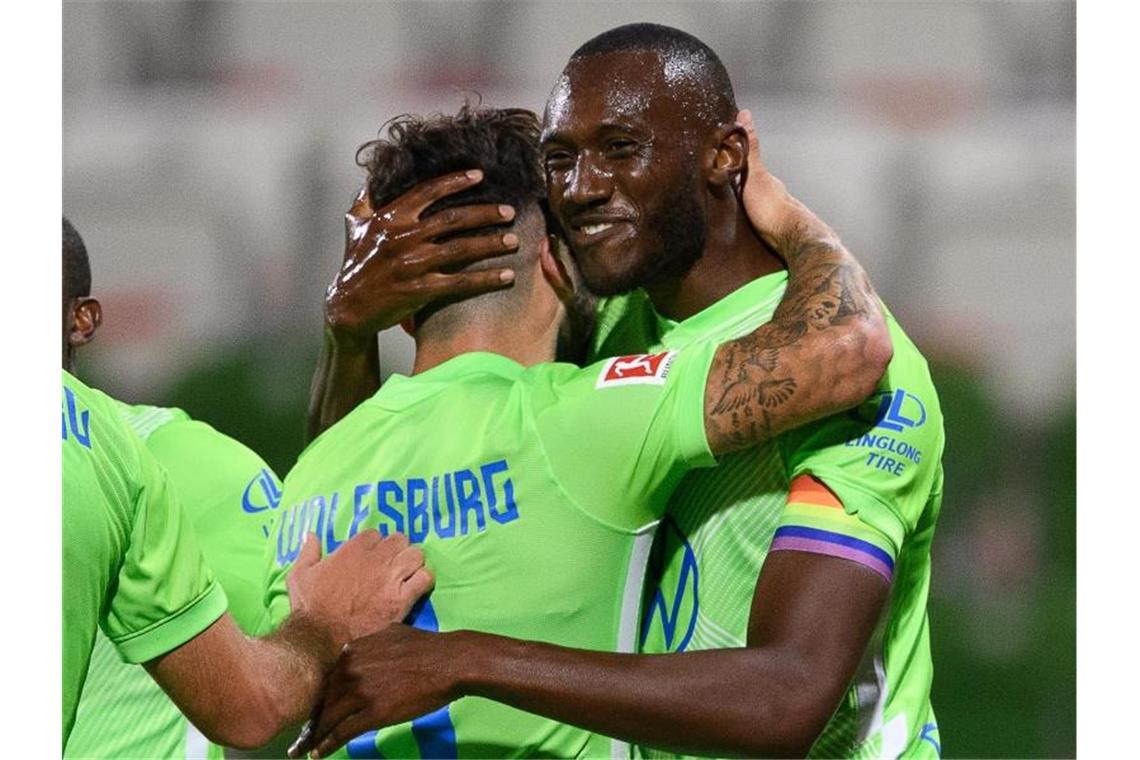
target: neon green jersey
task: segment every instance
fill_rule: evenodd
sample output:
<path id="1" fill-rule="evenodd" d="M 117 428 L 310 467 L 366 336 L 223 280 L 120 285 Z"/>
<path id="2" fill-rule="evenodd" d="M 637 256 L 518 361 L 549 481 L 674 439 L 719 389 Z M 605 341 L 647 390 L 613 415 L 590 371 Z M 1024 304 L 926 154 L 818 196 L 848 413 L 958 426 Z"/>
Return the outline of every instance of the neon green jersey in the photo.
<path id="1" fill-rule="evenodd" d="M 812 755 L 834 757 L 937 755 L 939 738 L 929 699 L 932 674 L 926 612 L 931 540 L 941 501 L 943 430 L 939 403 L 924 359 L 888 311 L 887 318 L 895 355 L 875 394 L 859 408 L 788 433 L 771 444 L 720 458 L 718 467 L 689 474 L 674 493 L 652 552 L 640 650 L 654 653 L 744 646 L 755 581 L 769 550 L 811 551 L 845 557 L 874 569 L 892 581 L 891 602 L 852 687 L 812 750 Z M 757 279 L 680 324 L 658 317 L 641 291 L 602 303 L 594 355 L 618 354 L 638 350 L 678 349 L 697 341 L 721 341 L 744 335 L 770 319 L 787 284 L 786 271 Z M 798 489 L 789 496 L 791 482 L 809 473 L 829 487 L 839 501 L 828 503 Z M 669 756 L 648 748 L 635 748 L 642 756 Z"/>
<path id="2" fill-rule="evenodd" d="M 98 626 L 124 661 L 135 663 L 145 662 L 178 647 L 211 625 L 226 609 L 226 595 L 205 564 L 190 527 L 162 469 L 120 417 L 115 402 L 100 392 L 89 388 L 65 371 L 63 375 L 62 422 L 63 472 L 63 746 L 67 745 Z"/>
<path id="3" fill-rule="evenodd" d="M 168 474 L 170 484 L 190 521 L 206 561 L 229 598 L 229 611 L 244 632 L 253 633 L 263 615 L 262 565 L 267 534 L 280 497 L 280 483 L 262 459 L 244 445 L 191 418 L 183 410 L 146 406 L 132 406 L 116 402 L 120 415 Z M 65 757 L 222 757 L 221 748 L 209 745 L 143 669 L 121 661 L 106 637 L 97 633 L 84 688 Z"/>
<path id="4" fill-rule="evenodd" d="M 305 527 L 316 531 L 327 552 L 365 528 L 402 532 L 422 547 L 437 582 L 429 600 L 413 610 L 410 623 L 429 630 L 471 629 L 595 650 L 633 652 L 646 558 L 654 529 L 674 486 L 690 468 L 712 464 L 704 430 L 704 387 L 715 346 L 698 346 L 688 351 L 615 359 L 584 369 L 565 364 L 544 364 L 526 368 L 496 353 L 468 353 L 413 377 L 393 376 L 377 393 L 312 443 L 286 478 L 268 604 L 278 621 L 289 611 L 283 578 L 298 552 Z M 419 757 L 610 756 L 611 740 L 485 699 L 466 697 L 415 721 L 356 738 L 344 750 L 350 756 Z"/>

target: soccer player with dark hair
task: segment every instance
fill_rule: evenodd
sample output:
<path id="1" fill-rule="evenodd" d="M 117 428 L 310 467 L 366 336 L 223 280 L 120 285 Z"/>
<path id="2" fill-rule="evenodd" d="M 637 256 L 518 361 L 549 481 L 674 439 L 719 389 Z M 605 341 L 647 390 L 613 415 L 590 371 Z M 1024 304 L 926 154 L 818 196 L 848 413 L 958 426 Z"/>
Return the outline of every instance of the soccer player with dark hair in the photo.
<path id="1" fill-rule="evenodd" d="M 356 646 L 332 681 L 336 716 L 319 720 L 313 739 L 341 740 L 344 704 L 369 705 L 355 716 L 383 724 L 463 694 L 481 695 L 637 743 L 639 754 L 657 754 L 651 747 L 706 754 L 857 756 L 935 755 L 941 750 L 929 697 L 932 674 L 926 606 L 932 534 L 941 504 L 943 431 L 938 399 L 923 358 L 888 312 L 894 356 L 875 393 L 856 410 L 792 431 L 752 451 L 718 458 L 718 467 L 687 474 L 670 500 L 655 546 L 639 651 L 669 656 L 647 657 L 581 652 L 463 633 L 432 638 L 396 626 Z M 672 349 L 739 336 L 781 315 L 775 304 L 788 285 L 784 265 L 805 246 L 833 245 L 834 237 L 804 238 L 803 208 L 762 165 L 748 113 L 739 114 L 725 68 L 706 44 L 677 29 L 636 23 L 606 32 L 575 51 L 548 100 L 542 141 L 550 205 L 590 288 L 603 295 L 591 357 Z M 392 325 L 407 307 L 396 272 L 414 272 L 405 282 L 439 276 L 440 248 L 405 223 L 399 241 L 387 242 L 392 209 L 410 207 L 401 199 L 371 222 L 376 275 L 367 291 L 344 288 L 326 304 L 331 340 L 342 347 L 344 333 Z M 844 320 L 853 308 L 850 279 L 839 268 L 817 281 L 789 335 L 803 335 Z M 373 382 L 346 354 L 323 374 L 313 408 L 317 428 Z M 746 415 L 734 393 L 721 398 L 731 432 L 780 431 L 768 405 Z M 399 652 L 401 679 L 382 695 L 371 687 L 388 663 L 384 652 Z M 776 401 L 812 391 L 810 380 L 769 386 L 764 398 Z M 779 352 L 762 357 L 774 380 L 785 378 Z M 504 240 L 483 236 L 480 246 L 505 246 Z M 442 284 L 430 296 L 447 295 Z"/>
<path id="2" fill-rule="evenodd" d="M 368 218 L 407 191 L 418 198 L 413 219 L 438 232 L 454 221 L 454 205 L 477 201 L 496 210 L 488 223 L 517 238 L 517 249 L 500 260 L 515 272 L 512 288 L 419 309 L 410 321 L 417 352 L 411 376 L 396 376 L 308 446 L 285 480 L 270 609 L 289 610 L 283 588 L 299 535 L 312 527 L 330 550 L 357 531 L 401 532 L 422 546 L 437 580 L 431 599 L 412 614 L 414 627 L 438 632 L 464 628 L 604 652 L 634 652 L 645 564 L 655 527 L 685 472 L 714 464 L 714 457 L 753 446 L 781 431 L 855 405 L 872 390 L 891 354 L 875 296 L 856 262 L 811 215 L 785 208 L 811 243 L 789 251 L 790 283 L 776 319 L 736 339 L 611 358 L 583 368 L 553 361 L 560 330 L 580 288 L 559 238 L 548 233 L 538 119 L 526 111 L 464 108 L 455 117 L 401 118 L 360 154 L 370 178 L 350 216 Z M 608 738 L 485 699 L 462 699 L 390 729 L 346 737 L 349 755 L 452 757 L 462 755 L 595 756 L 613 751 Z M 852 309 L 832 325 L 800 331 L 811 294 L 835 272 L 843 272 Z M 472 188 L 440 199 L 416 189 L 425 179 L 481 171 L 483 180 Z M 397 688 L 402 679 L 397 648 L 386 654 L 387 671 L 368 673 L 371 689 Z M 317 722 L 353 711 L 347 703 L 329 703 Z M 735 426 L 736 416 L 767 417 L 770 426 Z M 514 203 L 516 215 L 504 219 L 496 206 Z M 734 175 L 722 172 L 709 180 L 730 186 Z M 803 382 L 810 390 L 790 395 L 781 389 Z M 372 727 L 363 711 L 356 734 Z M 335 680 L 328 697 L 351 681 Z"/>
<path id="3" fill-rule="evenodd" d="M 91 274 L 85 244 L 67 218 L 63 218 L 63 251 L 64 701 L 64 755 L 80 757 L 171 757 L 204 754 L 204 736 L 195 747 L 187 716 L 211 738 L 237 746 L 257 747 L 307 712 L 325 667 L 345 641 L 388 620 L 398 620 L 431 583 L 420 552 L 403 539 L 386 543 L 373 536 L 363 538 L 340 560 L 320 563 L 316 544 L 307 548 L 293 587 L 296 618 L 276 636 L 262 641 L 244 638 L 234 623 L 250 633 L 262 618 L 260 570 L 265 540 L 261 527 L 242 512 L 267 508 L 278 487 L 263 462 L 245 447 L 174 409 L 128 406 L 82 384 L 74 375 L 75 349 L 91 340 L 101 320 L 101 304 L 91 296 Z M 375 589 L 357 588 L 361 572 L 372 578 Z"/>

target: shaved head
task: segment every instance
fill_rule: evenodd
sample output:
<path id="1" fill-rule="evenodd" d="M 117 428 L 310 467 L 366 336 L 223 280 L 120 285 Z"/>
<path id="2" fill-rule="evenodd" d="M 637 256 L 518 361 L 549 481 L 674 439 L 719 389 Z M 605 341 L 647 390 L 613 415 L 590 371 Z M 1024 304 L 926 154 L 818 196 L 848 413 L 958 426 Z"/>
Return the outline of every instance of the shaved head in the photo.
<path id="1" fill-rule="evenodd" d="M 650 23 L 636 23 L 622 26 L 605 32 L 584 43 L 571 56 L 571 62 L 589 57 L 614 53 L 630 53 L 647 52 L 655 54 L 661 62 L 664 84 L 676 96 L 684 100 L 685 113 L 707 125 L 721 124 L 733 120 L 738 111 L 731 82 L 726 69 L 717 55 L 710 47 L 694 36 L 676 28 Z"/>
<path id="2" fill-rule="evenodd" d="M 67 218 L 63 216 L 62 221 L 63 290 L 62 294 L 64 306 L 77 298 L 89 296 L 91 291 L 91 271 L 87 251 L 83 240 L 75 228 Z"/>

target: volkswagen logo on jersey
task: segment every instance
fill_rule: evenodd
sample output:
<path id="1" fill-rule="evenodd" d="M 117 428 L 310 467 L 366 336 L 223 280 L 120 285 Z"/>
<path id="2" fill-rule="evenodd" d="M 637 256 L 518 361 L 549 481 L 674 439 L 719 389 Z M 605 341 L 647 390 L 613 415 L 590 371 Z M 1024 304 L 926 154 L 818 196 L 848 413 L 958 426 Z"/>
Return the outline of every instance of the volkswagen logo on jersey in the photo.
<path id="1" fill-rule="evenodd" d="M 647 590 L 641 636 L 641 649 L 652 652 L 676 652 L 685 651 L 695 631 L 699 608 L 698 583 L 699 575 L 695 552 L 676 522 L 667 515 L 662 522 L 650 558 L 647 579 Z"/>
<path id="2" fill-rule="evenodd" d="M 900 388 L 893 391 L 884 392 L 873 395 L 862 405 L 849 413 L 853 418 L 863 422 L 867 422 L 877 427 L 898 432 L 908 429 L 922 426 L 927 418 L 925 406 L 917 396 Z"/>

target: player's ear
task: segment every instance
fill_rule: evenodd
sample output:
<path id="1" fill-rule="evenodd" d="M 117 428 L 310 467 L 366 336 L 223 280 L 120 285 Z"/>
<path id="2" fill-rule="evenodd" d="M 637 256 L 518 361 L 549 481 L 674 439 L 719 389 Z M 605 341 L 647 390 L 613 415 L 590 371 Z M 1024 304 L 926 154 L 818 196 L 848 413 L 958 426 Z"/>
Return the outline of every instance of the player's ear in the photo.
<path id="1" fill-rule="evenodd" d="M 740 123 L 730 122 L 712 130 L 709 138 L 708 147 L 704 152 L 706 158 L 705 171 L 710 186 L 715 194 L 726 194 L 733 191 L 737 184 L 739 178 L 745 169 L 748 152 L 748 139 L 746 130 Z"/>
<path id="2" fill-rule="evenodd" d="M 71 346 L 76 347 L 84 345 L 92 340 L 102 320 L 102 312 L 101 305 L 98 300 L 92 297 L 82 297 L 77 299 L 72 308 L 73 319 L 68 338 Z"/>
<path id="3" fill-rule="evenodd" d="M 567 302 L 573 298 L 575 291 L 574 283 L 561 256 L 565 255 L 565 247 L 560 238 L 554 234 L 547 234 L 540 244 L 539 261 L 543 274 L 561 301 Z"/>

